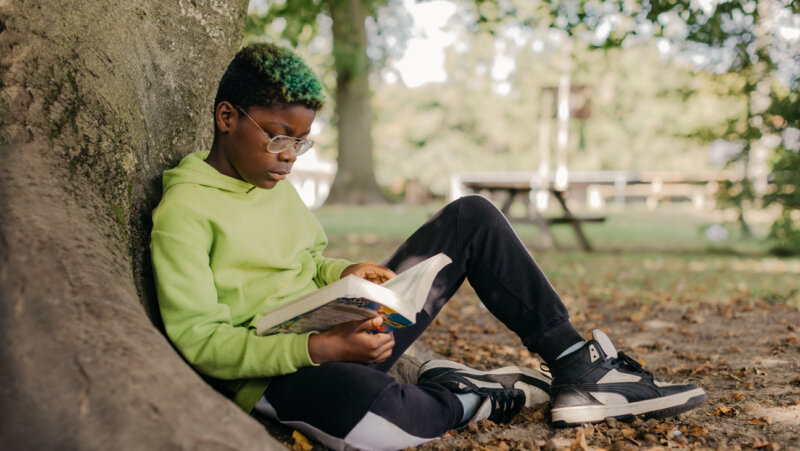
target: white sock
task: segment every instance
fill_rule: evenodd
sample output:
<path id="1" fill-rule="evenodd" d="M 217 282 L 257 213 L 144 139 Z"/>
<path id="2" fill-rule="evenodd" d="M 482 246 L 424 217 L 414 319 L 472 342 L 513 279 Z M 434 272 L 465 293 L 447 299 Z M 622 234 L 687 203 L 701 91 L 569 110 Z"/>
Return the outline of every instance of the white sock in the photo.
<path id="1" fill-rule="evenodd" d="M 557 360 L 580 349 L 586 342 L 583 340 L 581 341 L 576 343 L 569 347 L 560 354 L 556 359 Z"/>
<path id="2" fill-rule="evenodd" d="M 469 392 L 467 393 L 454 393 L 461 403 L 463 407 L 463 415 L 460 424 L 464 424 L 468 420 L 474 416 L 484 399 L 476 393 Z"/>

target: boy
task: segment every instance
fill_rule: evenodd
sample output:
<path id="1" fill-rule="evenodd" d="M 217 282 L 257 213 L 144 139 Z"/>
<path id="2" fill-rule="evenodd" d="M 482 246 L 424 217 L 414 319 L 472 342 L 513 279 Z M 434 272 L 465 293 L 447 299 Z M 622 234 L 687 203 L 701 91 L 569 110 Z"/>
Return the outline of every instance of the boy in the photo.
<path id="1" fill-rule="evenodd" d="M 327 240 L 321 226 L 285 179 L 297 157 L 313 146 L 307 135 L 323 100 L 318 80 L 301 59 L 288 50 L 269 44 L 254 44 L 239 51 L 220 82 L 214 108 L 215 138 L 210 152 L 191 153 L 175 168 L 164 172 L 164 195 L 153 215 L 152 252 L 160 308 L 168 337 L 195 369 L 247 411 L 258 410 L 334 448 L 398 449 L 436 439 L 445 431 L 482 418 L 507 423 L 523 406 L 553 400 L 552 417 L 554 425 L 571 425 L 636 415 L 663 416 L 691 409 L 705 400 L 704 391 L 695 385 L 673 385 L 656 380 L 635 361 L 616 351 L 604 333 L 595 330 L 592 341 L 584 341 L 571 325 L 561 300 L 500 212 L 482 197 L 469 196 L 450 203 L 419 229 L 382 264 L 349 262 L 322 256 Z M 382 319 L 345 323 L 321 333 L 256 336 L 255 327 L 260 313 L 272 306 L 307 293 L 351 273 L 380 283 L 418 262 L 442 251 L 454 261 L 439 273 L 416 324 L 389 334 L 370 333 L 379 327 Z M 511 366 L 487 372 L 446 361 L 429 361 L 420 368 L 418 385 L 401 384 L 384 373 L 425 329 L 466 277 L 490 312 L 516 333 L 530 351 L 539 353 L 549 367 L 553 379 L 532 369 Z"/>

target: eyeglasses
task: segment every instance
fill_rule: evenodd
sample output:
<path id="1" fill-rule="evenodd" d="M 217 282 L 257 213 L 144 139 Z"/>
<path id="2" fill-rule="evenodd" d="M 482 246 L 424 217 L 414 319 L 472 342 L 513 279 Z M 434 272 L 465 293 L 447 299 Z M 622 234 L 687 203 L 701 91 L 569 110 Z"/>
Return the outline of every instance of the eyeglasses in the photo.
<path id="1" fill-rule="evenodd" d="M 296 156 L 300 156 L 309 150 L 314 144 L 313 140 L 307 139 L 295 138 L 284 135 L 276 135 L 271 137 L 245 110 L 240 107 L 235 107 L 240 111 L 258 128 L 267 140 L 266 150 L 271 153 L 275 154 L 279 154 L 293 148 Z"/>

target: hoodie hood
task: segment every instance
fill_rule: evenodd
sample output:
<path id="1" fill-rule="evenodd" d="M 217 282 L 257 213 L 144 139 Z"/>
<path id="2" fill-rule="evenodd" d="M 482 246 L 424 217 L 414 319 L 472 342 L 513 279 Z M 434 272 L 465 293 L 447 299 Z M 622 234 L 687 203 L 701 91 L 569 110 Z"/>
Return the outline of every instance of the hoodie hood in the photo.
<path id="1" fill-rule="evenodd" d="M 247 182 L 230 177 L 219 172 L 205 161 L 209 153 L 208 151 L 200 151 L 188 155 L 182 159 L 177 167 L 164 171 L 162 183 L 164 193 L 174 186 L 181 184 L 192 184 L 212 187 L 222 190 L 237 193 L 248 193 L 253 190 L 255 186 Z"/>

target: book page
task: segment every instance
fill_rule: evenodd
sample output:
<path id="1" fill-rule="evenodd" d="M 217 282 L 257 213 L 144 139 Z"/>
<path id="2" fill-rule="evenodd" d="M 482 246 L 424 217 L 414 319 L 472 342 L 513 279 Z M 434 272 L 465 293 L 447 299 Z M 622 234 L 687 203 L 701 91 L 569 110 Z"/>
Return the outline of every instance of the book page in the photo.
<path id="1" fill-rule="evenodd" d="M 300 297 L 277 305 L 263 312 L 258 320 L 257 329 L 258 334 L 264 334 L 270 329 L 285 322 L 293 322 L 303 315 L 318 311 L 320 306 L 324 306 L 329 303 L 338 304 L 337 300 L 356 298 L 371 299 L 389 307 L 401 315 L 405 315 L 413 321 L 415 313 L 412 309 L 399 295 L 384 287 L 353 275 L 350 275 L 331 284 Z M 340 311 L 332 308 L 327 311 L 314 316 L 323 315 L 321 321 L 337 323 L 334 318 L 337 313 L 345 312 L 347 309 Z M 359 318 L 368 318 L 375 315 L 379 308 L 375 307 L 369 312 L 363 312 Z M 347 314 L 343 314 L 338 322 L 342 322 L 357 319 Z"/>
<path id="2" fill-rule="evenodd" d="M 434 279 L 441 269 L 453 261 L 447 255 L 440 253 L 429 258 L 417 264 L 384 283 L 381 285 L 400 295 L 403 299 L 412 304 L 416 312 L 421 311 L 429 293 Z"/>
<path id="3" fill-rule="evenodd" d="M 415 323 L 416 315 L 423 307 L 435 277 L 442 268 L 452 261 L 446 254 L 438 254 L 415 265 L 381 285 L 350 275 L 324 287 L 300 297 L 275 306 L 263 312 L 257 323 L 257 334 L 281 332 L 299 333 L 311 330 L 325 330 L 339 323 L 352 320 L 369 318 L 379 314 L 383 317 L 387 331 Z"/>
<path id="4" fill-rule="evenodd" d="M 313 310 L 307 312 L 264 331 L 263 334 L 282 333 L 303 333 L 314 330 L 319 331 L 325 331 L 342 322 L 357 320 L 364 320 L 379 315 L 383 316 L 384 320 L 383 324 L 377 332 L 389 332 L 413 324 L 413 320 L 406 319 L 392 309 L 365 298 L 351 297 L 341 297 Z"/>

